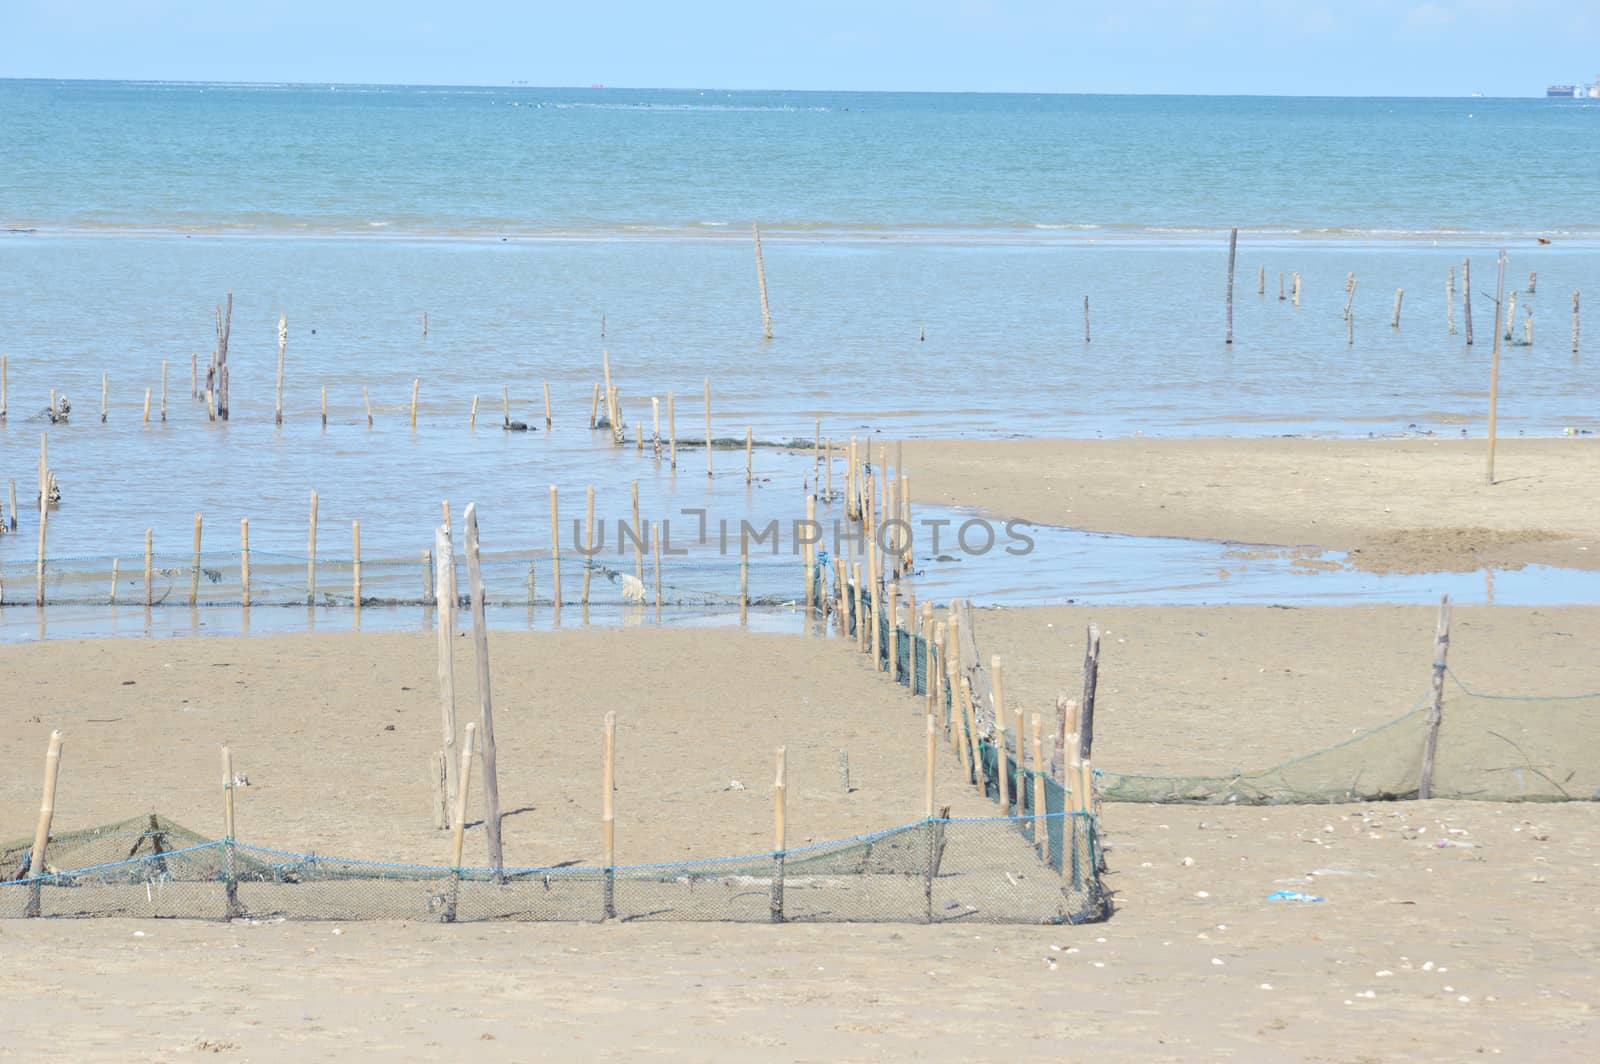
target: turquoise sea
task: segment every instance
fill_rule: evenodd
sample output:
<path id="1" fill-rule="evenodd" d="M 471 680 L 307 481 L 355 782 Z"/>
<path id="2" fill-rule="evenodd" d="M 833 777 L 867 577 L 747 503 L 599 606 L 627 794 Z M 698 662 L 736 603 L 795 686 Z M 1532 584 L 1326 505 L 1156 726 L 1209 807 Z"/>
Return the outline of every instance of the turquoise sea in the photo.
<path id="1" fill-rule="evenodd" d="M 1531 310 L 1534 342 L 1503 353 L 1501 431 L 1552 434 L 1597 428 L 1592 354 L 1570 349 L 1572 293 L 1600 290 L 1600 108 L 1581 101 L 1032 96 L 0 81 L 7 164 L 0 192 L 0 352 L 7 356 L 8 415 L 0 429 L 0 478 L 18 481 L 24 534 L 0 538 L 0 566 L 12 590 L 32 572 L 31 498 L 42 430 L 65 497 L 48 526 L 52 556 L 140 555 L 145 528 L 172 550 L 186 550 L 195 511 L 226 547 L 247 515 L 260 548 L 304 552 L 306 496 L 317 488 L 327 521 L 362 520 L 364 549 L 405 557 L 428 545 L 440 498 L 480 501 L 487 542 L 522 550 L 548 541 L 547 485 L 560 485 L 567 515 L 593 483 L 601 512 L 623 517 L 634 479 L 647 515 L 716 507 L 735 519 L 795 515 L 811 460 L 758 452 L 756 485 L 745 488 L 742 455 L 723 454 L 714 479 L 694 451 L 674 473 L 587 430 L 590 396 L 608 349 L 630 423 L 650 423 L 652 399 L 676 393 L 680 435 L 704 436 L 703 381 L 713 385 L 713 435 L 763 439 L 864 437 L 1042 435 L 1482 434 L 1491 346 L 1495 253 L 1508 250 L 1520 338 Z M 1067 579 L 1038 557 L 1003 580 L 1023 598 L 1060 599 L 1099 585 L 1108 601 L 1193 600 L 1240 594 L 1191 577 L 1196 561 L 1122 562 L 1099 574 L 1088 550 Z M 233 292 L 233 421 L 216 425 L 189 396 L 190 354 L 210 355 L 214 307 Z M 775 336 L 763 340 L 749 227 L 760 221 Z M 1232 346 L 1223 343 L 1228 231 L 1240 228 Z M 279 314 L 289 319 L 283 427 L 272 424 Z M 140 421 L 146 388 L 159 394 L 162 361 L 169 363 L 169 420 Z M 1460 270 L 1471 259 L 1475 345 L 1465 344 Z M 72 398 L 68 424 L 34 421 L 53 389 Z M 500 431 L 502 389 L 533 434 Z M 1432 585 L 1396 592 L 1364 584 L 1350 597 L 1423 597 Z M 1278 274 L 1302 276 L 1301 303 L 1277 299 Z M 549 381 L 555 425 L 543 432 L 542 385 Z M 419 382 L 418 426 L 408 426 L 412 382 Z M 378 408 L 368 429 L 363 388 Z"/>

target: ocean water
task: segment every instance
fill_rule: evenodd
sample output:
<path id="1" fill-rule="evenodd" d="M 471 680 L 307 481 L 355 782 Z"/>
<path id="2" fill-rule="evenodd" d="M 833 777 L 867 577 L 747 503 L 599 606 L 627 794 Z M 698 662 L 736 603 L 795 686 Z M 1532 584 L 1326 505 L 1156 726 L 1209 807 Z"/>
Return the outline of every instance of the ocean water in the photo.
<path id="1" fill-rule="evenodd" d="M 759 448 L 748 487 L 741 454 L 681 454 L 677 471 L 587 430 L 589 402 L 607 349 L 630 424 L 651 424 L 651 400 L 675 393 L 680 436 L 704 437 L 703 387 L 711 381 L 713 436 L 770 440 L 859 437 L 1057 435 L 1482 434 L 1491 348 L 1495 252 L 1507 248 L 1519 323 L 1533 311 L 1534 343 L 1502 352 L 1501 431 L 1545 434 L 1596 429 L 1593 355 L 1571 350 L 1571 297 L 1600 277 L 1600 109 L 1571 101 L 1149 98 L 0 82 L 0 118 L 10 147 L 0 194 L 0 352 L 7 356 L 8 416 L 0 426 L 0 478 L 18 481 L 24 534 L 0 538 L 0 564 L 14 583 L 35 552 L 32 487 L 42 431 L 66 499 L 48 525 L 51 556 L 136 557 L 149 527 L 161 550 L 187 550 L 194 512 L 205 513 L 207 542 L 228 548 L 249 516 L 256 550 L 304 553 L 308 492 L 318 490 L 327 529 L 361 519 L 364 551 L 407 558 L 429 545 L 441 498 L 480 503 L 486 549 L 533 550 L 548 543 L 548 484 L 558 485 L 567 522 L 593 484 L 601 518 L 623 518 L 636 480 L 646 521 L 701 508 L 732 521 L 799 517 L 812 459 Z M 1227 564 L 1179 545 L 1129 564 L 1065 538 L 1003 573 L 986 561 L 928 578 L 944 594 L 1004 590 L 1012 601 L 1327 598 L 1330 586 L 1289 566 L 1246 591 L 1209 572 Z M 232 422 L 211 424 L 189 394 L 190 354 L 210 355 L 215 305 L 233 292 Z M 775 336 L 763 340 L 748 226 L 761 221 Z M 1241 227 L 1232 344 L 1223 344 L 1228 226 Z M 279 313 L 289 321 L 282 428 L 272 424 Z M 1471 258 L 1475 345 L 1465 344 L 1459 271 Z M 1340 595 L 1413 599 L 1433 589 L 1366 583 Z M 168 364 L 168 419 L 140 420 L 146 388 L 158 412 L 162 361 Z M 53 389 L 72 398 L 67 425 L 37 421 Z M 533 434 L 500 431 L 502 390 Z M 1303 276 L 1301 303 L 1277 299 L 1279 273 Z M 549 382 L 554 427 L 544 432 L 542 387 Z M 1399 329 L 1390 325 L 1396 290 L 1405 289 Z M 412 382 L 418 382 L 418 426 L 408 424 Z"/>

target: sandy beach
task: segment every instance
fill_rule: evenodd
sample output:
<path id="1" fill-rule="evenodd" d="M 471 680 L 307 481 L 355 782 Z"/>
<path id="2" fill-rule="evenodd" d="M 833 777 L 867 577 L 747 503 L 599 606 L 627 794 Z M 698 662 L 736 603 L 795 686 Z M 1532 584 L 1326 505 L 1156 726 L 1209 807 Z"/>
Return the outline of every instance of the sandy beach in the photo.
<path id="1" fill-rule="evenodd" d="M 644 1052 L 680 1059 L 967 1059 L 1036 1052 L 1122 1059 L 1445 1059 L 1502 1054 L 1581 1060 L 1596 1033 L 1593 940 L 1571 930 L 1593 922 L 1600 841 L 1590 806 L 1440 802 L 1238 809 L 1110 804 L 1104 810 L 1114 917 L 1084 927 L 916 926 L 272 924 L 102 921 L 6 921 L 0 995 L 15 1045 L 46 1037 L 73 1059 L 167 1060 L 217 1052 L 229 1059 L 618 1059 Z M 632 630 L 495 635 L 492 646 L 508 860 L 593 860 L 598 852 L 599 716 L 619 712 L 619 850 L 633 860 L 762 851 L 770 834 L 771 749 L 789 746 L 791 837 L 821 841 L 918 817 L 921 707 L 840 640 L 720 631 Z M 443 860 L 446 842 L 427 820 L 426 752 L 438 742 L 438 710 L 429 636 L 352 635 L 52 642 L 4 648 L 18 702 L 0 744 L 9 765 L 0 802 L 7 837 L 31 830 L 40 756 L 51 726 L 68 733 L 57 822 L 65 830 L 156 809 L 198 830 L 218 834 L 217 743 L 229 741 L 251 785 L 239 791 L 241 838 L 359 856 Z M 1205 771 L 1289 757 L 1391 716 L 1426 685 L 1432 612 L 1424 607 L 1290 610 L 1230 608 L 1094 610 L 1104 635 L 1096 761 L 1112 768 Z M 1454 656 L 1461 671 L 1493 690 L 1600 688 L 1592 654 L 1600 610 L 1461 610 Z M 1011 697 L 1035 710 L 1078 682 L 1086 610 L 980 611 L 981 647 L 1003 655 Z M 941 760 L 940 801 L 969 816 L 992 812 Z M 463 720 L 476 716 L 465 645 L 458 656 Z M 1267 901 L 1282 888 L 1323 896 L 1323 902 Z M 838 749 L 849 750 L 853 792 L 840 788 Z"/>
<path id="2" fill-rule="evenodd" d="M 1270 439 L 1126 439 L 914 440 L 903 445 L 915 497 L 1042 523 L 1102 532 L 1206 539 L 1348 551 L 1352 565 L 1376 571 L 1423 572 L 1539 564 L 1590 569 L 1600 567 L 1600 538 L 1593 521 L 1600 481 L 1600 448 L 1589 438 L 1503 439 L 1498 443 L 1494 486 L 1486 484 L 1486 440 L 1437 438 L 1389 440 Z"/>

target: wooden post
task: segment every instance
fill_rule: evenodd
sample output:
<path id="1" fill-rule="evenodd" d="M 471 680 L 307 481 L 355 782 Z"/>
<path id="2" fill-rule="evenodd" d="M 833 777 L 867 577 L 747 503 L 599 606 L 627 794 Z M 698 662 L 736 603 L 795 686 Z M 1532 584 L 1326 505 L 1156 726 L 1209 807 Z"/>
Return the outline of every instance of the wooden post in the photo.
<path id="1" fill-rule="evenodd" d="M 609 351 L 604 348 L 602 353 L 603 363 L 603 382 L 609 428 L 613 441 L 617 441 L 618 423 L 618 418 L 614 402 L 614 392 L 609 364 Z"/>
<path id="2" fill-rule="evenodd" d="M 1580 294 L 1579 290 L 1574 290 L 1572 297 L 1572 354 L 1577 355 L 1579 351 L 1580 321 L 1579 316 Z"/>
<path id="3" fill-rule="evenodd" d="M 662 577 L 660 532 L 658 523 L 652 521 L 650 533 L 653 553 L 655 594 L 655 607 L 658 620 L 662 604 Z"/>
<path id="4" fill-rule="evenodd" d="M 316 555 L 318 499 L 317 492 L 313 490 L 310 497 L 307 574 L 307 603 L 308 607 L 315 605 L 316 577 L 315 571 Z"/>
<path id="5" fill-rule="evenodd" d="M 321 400 L 320 399 L 321 420 L 321 424 L 324 429 L 327 425 L 327 390 L 325 385 L 320 388 Z"/>
<path id="6" fill-rule="evenodd" d="M 548 380 L 546 379 L 542 382 L 543 386 L 543 391 L 546 427 L 548 431 L 552 425 L 551 414 L 551 407 Z"/>
<path id="7" fill-rule="evenodd" d="M 1400 316 L 1404 292 L 1403 288 L 1397 290 L 1393 306 L 1391 325 L 1392 328 L 1399 328 L 1400 322 Z"/>
<path id="8" fill-rule="evenodd" d="M 115 557 L 113 558 L 109 605 L 114 607 L 117 603 L 117 596 L 119 573 L 119 558 Z"/>
<path id="9" fill-rule="evenodd" d="M 1455 284 L 1455 268 L 1453 264 L 1449 267 L 1447 282 L 1447 330 L 1449 335 L 1455 335 L 1454 310 Z"/>
<path id="10" fill-rule="evenodd" d="M 362 602 L 361 569 L 360 520 L 352 520 L 353 572 L 352 576 L 353 586 L 353 607 L 358 615 Z"/>
<path id="11" fill-rule="evenodd" d="M 417 402 L 420 383 L 420 378 L 414 378 L 411 401 L 410 412 L 410 427 L 414 432 L 416 425 Z"/>
<path id="12" fill-rule="evenodd" d="M 373 412 L 368 388 L 363 385 L 363 393 L 368 427 L 371 428 L 374 423 Z"/>
<path id="13" fill-rule="evenodd" d="M 852 562 L 853 574 L 855 619 L 855 632 L 858 651 L 865 652 L 869 644 L 867 634 L 867 623 L 865 617 L 865 597 L 860 562 Z"/>
<path id="14" fill-rule="evenodd" d="M 1049 840 L 1046 817 L 1048 813 L 1042 749 L 1042 720 L 1040 714 L 1034 712 L 1031 716 L 1031 741 L 1034 770 L 1033 783 L 1033 797 L 1034 815 L 1032 827 L 1033 838 L 1042 858 L 1049 864 Z M 1021 743 L 1019 730 L 1019 748 Z"/>
<path id="15" fill-rule="evenodd" d="M 249 518 L 242 518 L 240 522 L 241 546 L 241 606 L 245 609 L 250 608 L 250 558 L 249 535 Z"/>
<path id="16" fill-rule="evenodd" d="M 674 393 L 670 389 L 667 394 L 668 425 L 669 437 L 669 464 L 672 469 L 676 470 L 676 442 Z"/>
<path id="17" fill-rule="evenodd" d="M 960 700 L 964 725 L 963 744 L 966 753 L 970 760 L 971 778 L 981 793 L 986 793 L 985 779 L 982 768 L 980 739 L 976 726 L 976 719 L 969 678 L 962 674 L 959 678 Z"/>
<path id="18" fill-rule="evenodd" d="M 1091 754 L 1100 646 L 1100 631 L 1097 625 L 1091 623 L 1088 628 L 1083 671 L 1083 693 L 1079 726 L 1079 756 L 1083 759 L 1089 758 Z"/>
<path id="19" fill-rule="evenodd" d="M 153 537 L 152 530 L 147 528 L 145 532 L 144 587 L 145 591 L 144 598 L 144 604 L 147 609 L 152 606 L 153 548 Z"/>
<path id="20" fill-rule="evenodd" d="M 992 655 L 990 665 L 992 692 L 995 717 L 995 742 L 1000 805 L 1004 816 L 1012 816 L 1012 796 L 1009 789 L 1007 734 L 1007 718 L 1003 693 L 1002 658 L 998 655 Z M 1016 738 L 1018 764 L 1022 762 L 1022 734 L 1018 732 Z M 1021 805 L 1021 794 L 1017 796 L 1017 805 Z"/>
<path id="21" fill-rule="evenodd" d="M 635 578 L 643 588 L 644 579 L 644 545 L 642 541 L 645 533 L 640 514 L 638 487 L 638 482 L 634 480 L 631 484 L 632 526 L 635 567 Z M 621 545 L 619 540 L 619 549 Z"/>
<path id="22" fill-rule="evenodd" d="M 746 482 L 748 486 L 752 481 L 752 448 L 753 426 L 747 426 L 746 441 Z"/>
<path id="23" fill-rule="evenodd" d="M 773 336 L 772 326 L 759 229 L 759 224 L 753 222 L 753 232 L 754 246 L 763 324 L 763 338 L 770 341 Z"/>
<path id="24" fill-rule="evenodd" d="M 615 730 L 616 716 L 614 711 L 608 711 L 604 718 L 602 824 L 604 863 L 604 890 L 602 919 L 611 919 L 616 917 L 614 898 L 615 843 L 614 819 L 615 761 Z"/>
<path id="25" fill-rule="evenodd" d="M 287 332 L 286 313 L 281 313 L 278 325 L 278 356 L 276 380 L 275 423 L 281 426 L 283 420 L 282 413 L 282 399 L 285 355 Z"/>
<path id="26" fill-rule="evenodd" d="M 5 421 L 7 410 L 7 357 L 0 354 L 0 421 Z"/>
<path id="27" fill-rule="evenodd" d="M 582 590 L 581 604 L 586 610 L 589 604 L 594 552 L 594 506 L 595 494 L 593 485 L 588 485 L 587 496 L 585 534 L 585 561 Z"/>
<path id="28" fill-rule="evenodd" d="M 465 725 L 458 775 L 459 782 L 454 805 L 454 828 L 451 867 L 459 871 L 462 863 L 466 810 L 474 751 L 476 725 L 470 722 Z"/>
<path id="29" fill-rule="evenodd" d="M 1051 777 L 1065 785 L 1067 781 L 1065 776 L 1066 754 L 1068 746 L 1068 736 L 1076 736 L 1078 728 L 1078 703 L 1067 696 L 1066 692 L 1059 692 L 1056 701 L 1056 733 L 1049 770 Z"/>
<path id="30" fill-rule="evenodd" d="M 162 360 L 161 386 L 160 419 L 164 423 L 167 418 L 168 367 L 167 360 Z"/>
<path id="31" fill-rule="evenodd" d="M 422 336 L 425 340 L 428 335 L 428 314 L 425 310 L 422 314 Z"/>
<path id="32" fill-rule="evenodd" d="M 15 480 L 11 478 L 8 482 L 9 506 L 9 526 L 11 531 L 14 532 L 18 530 L 18 517 Z"/>
<path id="33" fill-rule="evenodd" d="M 507 387 L 503 385 L 503 428 L 508 431 L 510 426 L 509 409 L 509 396 Z"/>
<path id="34" fill-rule="evenodd" d="M 885 594 L 884 612 L 887 632 L 887 671 L 892 682 L 898 682 L 898 652 L 899 646 L 898 623 L 898 582 L 890 581 L 887 586 Z"/>
<path id="35" fill-rule="evenodd" d="M 41 607 L 45 606 L 46 533 L 48 520 L 48 508 L 41 504 L 39 516 L 36 575 L 36 606 Z"/>
<path id="36" fill-rule="evenodd" d="M 148 388 L 145 391 L 142 413 L 142 424 L 148 424 L 149 418 L 150 403 L 152 395 L 152 390 Z M 104 419 L 104 413 L 101 418 Z"/>
<path id="37" fill-rule="evenodd" d="M 929 820 L 933 819 L 935 806 L 935 764 L 936 728 L 934 715 L 930 713 L 925 716 L 926 723 L 925 732 L 925 817 Z"/>
<path id="38" fill-rule="evenodd" d="M 497 872 L 503 868 L 498 790 L 487 628 L 485 613 L 485 590 L 481 572 L 478 525 L 474 503 L 469 503 L 464 513 L 464 522 L 472 606 L 472 615 L 480 711 L 480 728 L 483 740 L 482 760 L 486 831 L 490 866 Z"/>
<path id="39" fill-rule="evenodd" d="M 707 471 L 708 479 L 714 475 L 712 453 L 712 432 L 711 395 L 708 376 L 704 381 L 706 438 L 705 442 L 706 448 Z"/>
<path id="40" fill-rule="evenodd" d="M 1495 454 L 1500 345 L 1501 347 L 1500 313 L 1504 295 L 1506 255 L 1503 249 L 1499 254 L 1494 341 L 1492 353 L 1489 398 L 1488 424 L 1487 483 L 1491 487 L 1494 483 L 1494 462 Z"/>
<path id="41" fill-rule="evenodd" d="M 1297 272 L 1292 273 L 1292 302 L 1295 307 L 1299 307 L 1301 298 L 1301 275 Z"/>
<path id="42" fill-rule="evenodd" d="M 1536 280 L 1537 276 L 1536 272 L 1530 272 L 1528 281 L 1527 292 L 1530 294 L 1534 294 L 1536 290 Z"/>
<path id="43" fill-rule="evenodd" d="M 1226 305 L 1226 344 L 1232 345 L 1233 341 L 1233 292 L 1238 231 L 1237 227 L 1233 227 L 1230 232 Z"/>
<path id="44" fill-rule="evenodd" d="M 60 730 L 53 730 L 49 738 L 44 772 L 38 821 L 30 856 L 29 877 L 36 879 L 46 873 L 47 865 L 46 858 L 55 802 L 63 737 Z M 32 886 L 26 912 L 29 917 L 39 917 L 41 909 L 40 885 L 36 883 Z"/>
<path id="45" fill-rule="evenodd" d="M 454 804 L 449 797 L 447 780 L 452 769 L 447 766 L 447 756 L 443 750 L 432 752 L 429 759 L 429 775 L 432 792 L 434 825 L 436 830 L 448 830 L 452 825 L 451 812 Z"/>
<path id="46" fill-rule="evenodd" d="M 739 593 L 740 619 L 741 626 L 747 623 L 748 605 L 748 530 L 746 524 L 741 520 L 740 535 L 740 589 Z"/>
<path id="47" fill-rule="evenodd" d="M 1354 274 L 1350 273 L 1347 277 L 1347 300 L 1343 314 L 1346 319 L 1350 318 L 1353 299 L 1357 286 Z"/>
<path id="48" fill-rule="evenodd" d="M 557 487 L 552 484 L 549 488 L 551 532 L 551 562 L 553 581 L 554 608 L 559 613 L 562 598 L 561 589 L 560 555 L 559 546 L 559 524 Z"/>
<path id="49" fill-rule="evenodd" d="M 818 598 L 818 575 L 815 562 L 816 554 L 816 546 L 811 540 L 812 533 L 818 527 L 816 523 L 816 494 L 808 494 L 806 498 L 806 542 L 802 551 L 802 559 L 805 571 L 804 606 L 808 616 L 817 610 L 822 605 Z M 821 592 L 825 599 L 825 589 Z M 821 583 L 825 585 L 825 576 Z"/>
<path id="50" fill-rule="evenodd" d="M 900 518 L 903 523 L 903 553 L 900 561 L 902 573 L 909 574 L 914 571 L 914 536 L 912 532 L 912 518 L 910 504 L 910 475 L 902 472 L 899 479 L 900 483 L 898 498 L 900 509 Z"/>
<path id="51" fill-rule="evenodd" d="M 933 608 L 931 601 L 922 604 L 921 625 L 923 640 L 923 661 L 924 691 L 927 710 L 931 713 L 935 707 L 935 698 L 937 689 L 936 656 L 934 645 L 934 631 Z"/>
<path id="52" fill-rule="evenodd" d="M 475 424 L 476 416 L 478 411 L 480 396 L 475 394 L 473 398 L 469 416 L 469 429 L 475 428 Z"/>
<path id="53" fill-rule="evenodd" d="M 225 908 L 226 918 L 231 920 L 239 915 L 234 847 L 235 827 L 234 777 L 230 748 L 224 744 L 220 749 L 223 775 L 224 805 L 224 850 Z"/>
<path id="54" fill-rule="evenodd" d="M 1278 301 L 1285 301 L 1285 274 L 1281 270 L 1278 275 Z"/>
<path id="55" fill-rule="evenodd" d="M 1464 258 L 1462 265 L 1463 314 L 1466 346 L 1473 346 L 1473 332 L 1471 308 L 1470 259 Z"/>
<path id="56" fill-rule="evenodd" d="M 189 598 L 189 605 L 192 609 L 197 605 L 199 582 L 201 566 L 202 514 L 198 512 L 194 515 L 193 534 L 193 554 L 191 570 L 191 584 Z"/>
<path id="57" fill-rule="evenodd" d="M 195 399 L 199 399 L 197 361 L 197 354 L 191 351 L 191 397 Z"/>
<path id="58" fill-rule="evenodd" d="M 597 420 L 600 384 L 596 383 L 593 388 L 591 403 L 591 413 L 589 421 L 589 426 L 591 430 L 597 429 Z"/>
<path id="59" fill-rule="evenodd" d="M 1264 296 L 1265 292 L 1265 270 L 1264 265 L 1258 267 L 1258 296 Z"/>
<path id="60" fill-rule="evenodd" d="M 1444 681 L 1447 665 L 1451 611 L 1448 594 L 1441 596 L 1434 643 L 1431 681 L 1432 689 L 1432 701 L 1426 716 L 1426 726 L 1418 798 L 1425 800 L 1432 797 L 1433 772 L 1443 705 Z"/>
<path id="61" fill-rule="evenodd" d="M 102 385 L 100 411 L 100 419 L 103 424 L 107 421 L 107 402 L 108 380 L 107 375 L 104 371 L 102 374 Z M 146 404 L 146 422 L 148 419 L 148 398 Z"/>
<path id="62" fill-rule="evenodd" d="M 1516 303 L 1516 294 L 1514 290 L 1509 296 L 1509 302 L 1503 314 L 1497 314 L 1497 321 L 1503 322 L 1504 339 L 1511 342 L 1514 338 L 1514 334 Z"/>
<path id="63" fill-rule="evenodd" d="M 786 851 L 786 747 L 779 747 L 776 756 L 776 777 L 774 787 L 774 869 L 771 892 L 771 919 L 773 923 L 781 923 L 784 919 L 784 862 Z"/>
<path id="64" fill-rule="evenodd" d="M 454 568 L 451 530 L 447 524 L 440 524 L 435 530 L 435 575 L 437 667 L 443 740 L 442 751 L 445 773 L 445 791 L 447 802 L 454 802 L 458 787 L 454 754 L 457 728 L 455 702 L 454 658 L 453 647 L 455 603 L 452 599 L 451 578 Z"/>

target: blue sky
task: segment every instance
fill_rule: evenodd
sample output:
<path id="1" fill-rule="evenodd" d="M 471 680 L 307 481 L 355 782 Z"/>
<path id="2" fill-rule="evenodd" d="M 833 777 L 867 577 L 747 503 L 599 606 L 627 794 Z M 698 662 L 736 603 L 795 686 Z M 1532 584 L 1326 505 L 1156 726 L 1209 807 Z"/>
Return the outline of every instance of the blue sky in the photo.
<path id="1" fill-rule="evenodd" d="M 1548 82 L 1592 81 L 1600 72 L 1600 3 L 1595 0 L 1401 0 L 1100 0 L 1094 3 L 1034 0 L 833 0 L 783 5 L 718 0 L 547 4 L 426 0 L 284 0 L 248 5 L 196 0 L 9 0 L 0 8 L 1 76 L 140 79 L 554 85 L 972 91 L 1308 94 L 1323 95 L 1540 95 Z"/>

